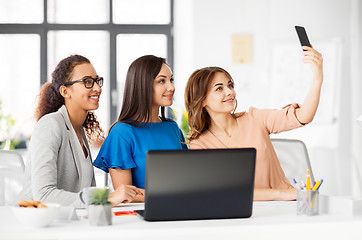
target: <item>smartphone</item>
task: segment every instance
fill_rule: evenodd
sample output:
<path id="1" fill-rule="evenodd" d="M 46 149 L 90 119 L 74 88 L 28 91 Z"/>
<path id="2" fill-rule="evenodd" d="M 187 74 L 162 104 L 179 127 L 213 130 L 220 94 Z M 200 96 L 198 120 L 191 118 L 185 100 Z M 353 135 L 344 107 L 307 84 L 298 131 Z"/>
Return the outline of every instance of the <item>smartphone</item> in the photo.
<path id="1" fill-rule="evenodd" d="M 308 38 L 307 34 L 304 27 L 300 26 L 295 26 L 296 31 L 298 35 L 300 42 L 302 46 L 307 46 L 311 47 L 311 45 Z"/>

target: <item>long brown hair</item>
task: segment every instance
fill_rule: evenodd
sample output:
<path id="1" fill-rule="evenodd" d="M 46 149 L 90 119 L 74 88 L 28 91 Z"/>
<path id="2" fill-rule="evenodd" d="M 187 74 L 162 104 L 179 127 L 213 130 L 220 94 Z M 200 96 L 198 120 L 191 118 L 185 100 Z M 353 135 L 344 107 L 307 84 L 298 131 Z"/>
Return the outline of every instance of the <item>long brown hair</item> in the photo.
<path id="1" fill-rule="evenodd" d="M 187 83 L 185 90 L 185 104 L 186 110 L 188 114 L 188 123 L 190 128 L 189 137 L 189 142 L 197 138 L 205 131 L 209 129 L 211 122 L 210 116 L 206 110 L 203 106 L 203 103 L 206 98 L 208 93 L 211 86 L 211 83 L 216 73 L 219 72 L 224 73 L 232 82 L 233 80 L 230 74 L 225 70 L 219 67 L 205 67 L 197 70 L 192 73 Z"/>
<path id="2" fill-rule="evenodd" d="M 123 102 L 120 114 L 117 121 L 111 126 L 111 128 L 118 122 L 124 122 L 134 126 L 142 126 L 143 123 L 151 122 L 152 112 L 153 88 L 153 83 L 160 71 L 163 64 L 167 64 L 165 59 L 151 55 L 145 55 L 133 61 L 128 70 L 126 78 L 123 98 Z M 161 115 L 164 120 L 166 120 L 165 115 L 165 107 L 161 107 Z"/>
<path id="3" fill-rule="evenodd" d="M 79 55 L 72 55 L 64 59 L 59 62 L 52 74 L 52 81 L 45 83 L 42 87 L 40 91 L 38 104 L 35 112 L 35 116 L 37 120 L 47 114 L 58 111 L 59 109 L 65 102 L 63 97 L 60 93 L 59 89 L 62 85 L 71 80 L 72 74 L 75 66 L 90 62 L 86 57 Z M 93 141 L 104 140 L 104 133 L 93 111 L 88 111 L 87 116 L 83 124 L 85 131 L 89 140 Z"/>

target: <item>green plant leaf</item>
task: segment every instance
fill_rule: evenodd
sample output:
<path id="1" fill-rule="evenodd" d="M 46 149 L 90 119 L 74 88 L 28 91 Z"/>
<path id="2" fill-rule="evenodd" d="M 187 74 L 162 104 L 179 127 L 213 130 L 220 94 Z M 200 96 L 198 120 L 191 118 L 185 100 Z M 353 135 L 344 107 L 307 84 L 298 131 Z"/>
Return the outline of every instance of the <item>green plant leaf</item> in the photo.
<path id="1" fill-rule="evenodd" d="M 108 200 L 108 198 L 109 192 L 107 188 L 102 188 L 104 189 L 99 188 L 95 188 L 97 189 L 94 189 L 92 195 L 91 204 L 96 205 L 107 205 L 111 204 Z"/>
<path id="2" fill-rule="evenodd" d="M 181 124 L 180 128 L 183 133 L 184 136 L 186 141 L 188 141 L 189 129 L 188 121 L 187 120 L 188 116 L 185 110 L 182 115 Z"/>

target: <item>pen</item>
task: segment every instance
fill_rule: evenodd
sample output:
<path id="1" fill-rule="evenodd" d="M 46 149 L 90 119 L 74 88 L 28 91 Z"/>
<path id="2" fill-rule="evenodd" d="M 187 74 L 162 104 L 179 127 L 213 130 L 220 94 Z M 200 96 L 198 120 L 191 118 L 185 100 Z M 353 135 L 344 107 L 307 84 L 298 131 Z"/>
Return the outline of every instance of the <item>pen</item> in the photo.
<path id="1" fill-rule="evenodd" d="M 310 173 L 309 168 L 307 171 L 307 177 L 306 190 L 311 190 L 311 186 Z"/>
<path id="2" fill-rule="evenodd" d="M 303 179 L 301 182 L 302 184 L 302 188 L 303 190 L 306 186 L 304 183 Z"/>
<path id="3" fill-rule="evenodd" d="M 294 177 L 293 180 L 293 181 L 296 186 L 300 189 L 303 189 L 297 182 Z"/>
<path id="4" fill-rule="evenodd" d="M 322 179 L 318 181 L 316 181 L 318 182 L 314 185 L 313 190 L 319 190 L 320 187 L 323 182 L 323 179 Z"/>

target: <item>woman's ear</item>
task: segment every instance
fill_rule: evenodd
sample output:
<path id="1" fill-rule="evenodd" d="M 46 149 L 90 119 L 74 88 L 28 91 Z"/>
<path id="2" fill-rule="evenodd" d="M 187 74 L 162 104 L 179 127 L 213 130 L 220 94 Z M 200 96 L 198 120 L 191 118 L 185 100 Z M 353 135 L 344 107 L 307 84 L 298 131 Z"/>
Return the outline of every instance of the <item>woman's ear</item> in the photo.
<path id="1" fill-rule="evenodd" d="M 68 91 L 66 86 L 61 86 L 59 89 L 60 94 L 64 97 L 62 98 L 69 98 L 70 96 L 70 95 Z"/>

